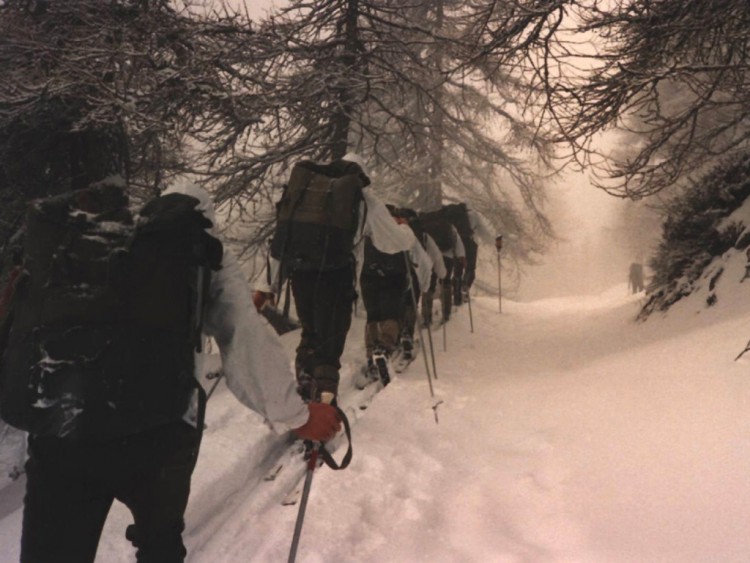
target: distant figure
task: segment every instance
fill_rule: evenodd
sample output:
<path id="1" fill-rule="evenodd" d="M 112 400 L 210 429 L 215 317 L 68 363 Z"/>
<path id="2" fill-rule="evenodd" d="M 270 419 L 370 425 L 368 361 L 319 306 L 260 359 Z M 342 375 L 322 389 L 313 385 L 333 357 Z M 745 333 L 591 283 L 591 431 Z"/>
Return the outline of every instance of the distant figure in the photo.
<path id="1" fill-rule="evenodd" d="M 644 283 L 643 272 L 643 268 L 642 264 L 638 263 L 631 263 L 629 270 L 629 281 L 628 279 L 629 288 L 633 294 L 641 292 L 645 289 Z"/>

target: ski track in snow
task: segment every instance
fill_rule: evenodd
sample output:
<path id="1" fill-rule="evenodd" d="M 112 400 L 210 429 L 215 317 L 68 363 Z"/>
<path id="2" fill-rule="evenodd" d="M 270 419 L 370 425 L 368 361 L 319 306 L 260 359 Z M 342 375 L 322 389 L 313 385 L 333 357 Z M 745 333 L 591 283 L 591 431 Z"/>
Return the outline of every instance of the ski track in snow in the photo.
<path id="1" fill-rule="evenodd" d="M 732 361 L 750 337 L 750 304 L 744 294 L 750 286 L 736 284 L 745 265 L 728 263 L 718 306 L 708 310 L 695 307 L 704 294 L 677 304 L 669 314 L 636 324 L 639 301 L 622 286 L 598 296 L 546 300 L 529 303 L 503 302 L 503 314 L 498 314 L 496 298 L 473 298 L 475 332 L 470 334 L 468 312 L 463 306 L 447 326 L 447 353 L 439 329 L 433 333 L 438 371 L 434 399 L 430 395 L 422 356 L 375 397 L 376 384 L 358 392 L 353 385 L 354 374 L 363 361 L 363 319 L 354 319 L 342 368 L 342 405 L 353 423 L 354 458 L 348 470 L 337 472 L 321 467 L 315 475 L 297 560 L 306 563 L 341 562 L 507 562 L 511 563 L 741 562 L 750 560 L 750 385 L 750 357 Z M 289 438 L 276 436 L 235 400 L 222 384 L 208 405 L 207 425 L 187 513 L 185 538 L 189 562 L 275 562 L 287 559 L 298 508 L 281 506 L 280 500 L 303 474 L 301 454 L 289 454 Z M 122 536 L 130 514 L 117 502 L 105 527 L 97 562 L 134 562 L 133 550 Z M 21 500 L 0 489 L 0 562 L 17 561 Z M 281 458 L 285 465 L 274 482 L 262 480 Z M 291 358 L 298 334 L 283 337 Z M 334 456 L 340 460 L 346 446 L 342 441 Z M 439 424 L 435 422 L 432 406 L 438 401 Z M 366 411 L 358 407 L 372 400 Z"/>

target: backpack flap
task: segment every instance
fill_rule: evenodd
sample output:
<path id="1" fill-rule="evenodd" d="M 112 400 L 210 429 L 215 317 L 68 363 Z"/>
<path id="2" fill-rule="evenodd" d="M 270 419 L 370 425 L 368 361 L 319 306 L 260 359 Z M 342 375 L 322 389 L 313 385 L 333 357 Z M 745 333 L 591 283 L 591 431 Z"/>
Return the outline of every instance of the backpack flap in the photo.
<path id="1" fill-rule="evenodd" d="M 307 161 L 295 165 L 284 193 L 277 207 L 277 225 L 271 244 L 271 256 L 280 261 L 286 272 L 292 271 L 331 270 L 351 265 L 354 234 L 358 221 L 358 211 L 364 184 L 357 165 L 348 162 L 344 167 L 333 164 L 321 166 Z"/>

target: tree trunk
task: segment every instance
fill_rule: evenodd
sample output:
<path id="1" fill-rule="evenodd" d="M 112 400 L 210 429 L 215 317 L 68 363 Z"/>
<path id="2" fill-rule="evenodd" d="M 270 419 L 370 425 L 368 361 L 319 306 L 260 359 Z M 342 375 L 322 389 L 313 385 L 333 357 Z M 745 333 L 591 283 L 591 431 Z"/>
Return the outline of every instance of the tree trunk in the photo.
<path id="1" fill-rule="evenodd" d="M 435 84 L 433 91 L 434 98 L 429 126 L 430 140 L 430 180 L 426 203 L 429 209 L 437 209 L 442 205 L 443 197 L 442 183 L 443 167 L 443 147 L 444 137 L 443 124 L 444 118 L 442 106 L 443 102 L 443 60 L 442 45 L 437 42 L 433 55 L 434 65 L 436 69 Z M 439 34 L 442 29 L 444 20 L 444 9 L 443 0 L 435 0 L 435 17 L 434 34 Z"/>
<path id="2" fill-rule="evenodd" d="M 339 76 L 337 97 L 338 107 L 332 118 L 332 159 L 341 159 L 348 151 L 348 141 L 351 124 L 351 118 L 354 107 L 351 84 L 352 75 L 356 73 L 358 63 L 359 39 L 358 28 L 359 0 L 348 0 L 344 17 L 344 47 L 341 57 L 342 76 Z"/>

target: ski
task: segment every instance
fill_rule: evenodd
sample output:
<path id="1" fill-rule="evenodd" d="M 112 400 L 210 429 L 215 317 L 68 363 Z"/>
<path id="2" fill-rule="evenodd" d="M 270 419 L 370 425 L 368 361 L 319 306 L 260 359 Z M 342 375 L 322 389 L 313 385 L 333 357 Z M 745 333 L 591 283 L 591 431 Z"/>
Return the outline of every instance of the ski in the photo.
<path id="1" fill-rule="evenodd" d="M 414 360 L 416 356 L 412 356 L 411 358 L 406 359 L 401 356 L 397 361 L 393 363 L 394 367 L 394 371 L 399 374 L 404 372 L 408 367 Z"/>
<path id="2" fill-rule="evenodd" d="M 391 362 L 393 369 L 396 373 L 401 373 L 408 368 L 410 364 L 414 361 L 417 356 L 413 350 L 410 356 L 406 356 L 403 352 L 397 355 Z"/>
<path id="3" fill-rule="evenodd" d="M 284 497 L 280 503 L 284 506 L 291 506 L 296 505 L 299 501 L 301 497 L 304 483 L 304 476 L 303 479 L 298 482 L 293 489 L 290 490 Z"/>
<path id="4" fill-rule="evenodd" d="M 281 501 L 282 506 L 292 506 L 298 503 L 302 495 L 305 479 L 308 460 L 305 455 L 304 463 L 299 468 L 301 472 L 299 476 L 295 475 L 294 485 L 292 486 L 284 496 Z M 322 465 L 322 461 L 318 460 L 317 468 Z"/>
<path id="5" fill-rule="evenodd" d="M 284 466 L 284 462 L 280 462 L 269 472 L 266 475 L 263 480 L 266 481 L 275 481 Z"/>
<path id="6" fill-rule="evenodd" d="M 298 478 L 297 471 L 302 471 L 304 462 L 303 459 L 305 449 L 303 440 L 297 439 L 290 443 L 286 449 L 277 458 L 271 467 L 262 478 L 263 482 L 269 483 L 269 487 L 275 487 L 282 490 L 291 482 L 295 482 Z"/>
<path id="7" fill-rule="evenodd" d="M 376 377 L 370 377 L 368 374 L 368 365 L 369 364 L 365 363 L 357 370 L 357 374 L 354 379 L 354 385 L 357 390 L 361 391 L 367 388 L 380 380 Z"/>
<path id="8" fill-rule="evenodd" d="M 408 355 L 403 348 L 398 349 L 391 362 L 394 367 L 394 371 L 399 374 L 405 371 L 407 368 L 418 356 L 417 352 L 419 344 L 418 340 L 411 345 Z"/>

